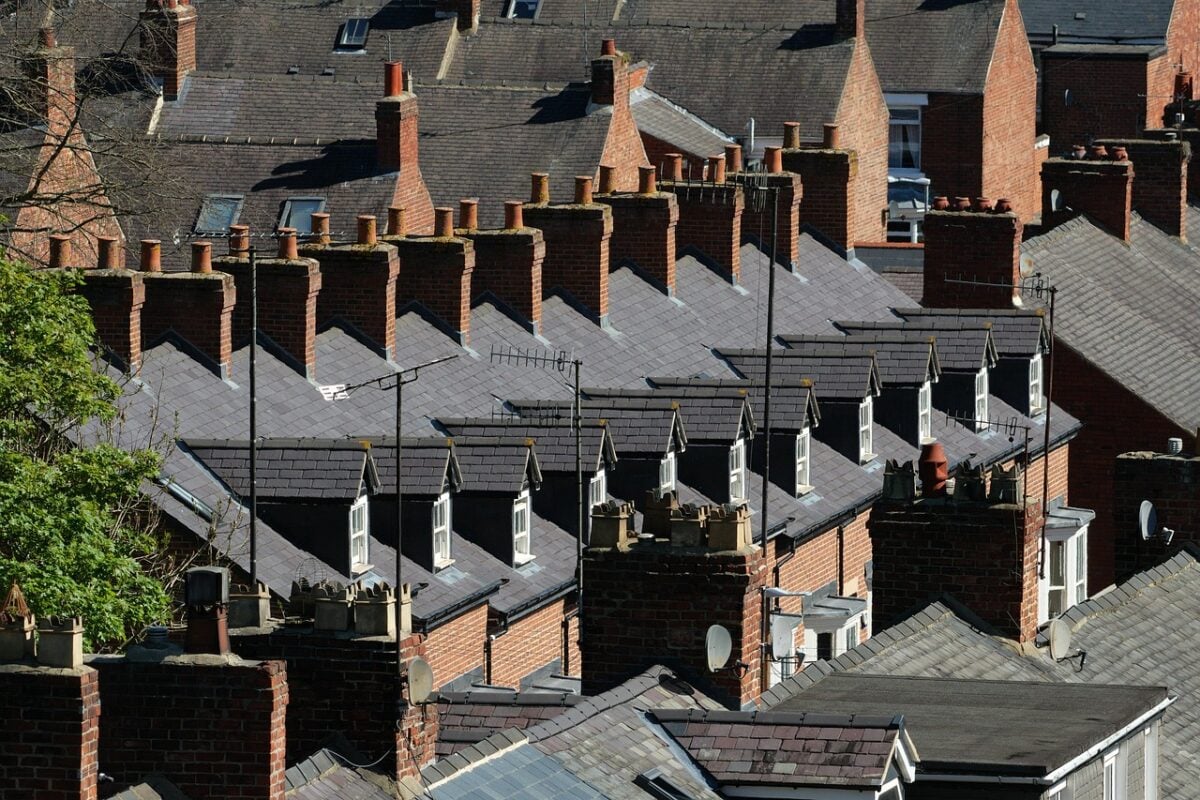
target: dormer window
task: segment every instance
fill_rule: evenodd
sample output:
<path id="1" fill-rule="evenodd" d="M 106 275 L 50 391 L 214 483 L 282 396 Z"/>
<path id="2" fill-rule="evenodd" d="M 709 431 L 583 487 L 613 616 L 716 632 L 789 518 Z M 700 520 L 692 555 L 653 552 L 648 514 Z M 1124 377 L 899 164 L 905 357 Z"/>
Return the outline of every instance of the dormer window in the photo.
<path id="1" fill-rule="evenodd" d="M 1040 579 L 1039 624 L 1064 614 L 1070 607 L 1087 600 L 1087 527 L 1083 526 L 1068 536 L 1060 536 L 1053 532 L 1047 544 L 1047 565 L 1045 577 Z"/>
<path id="2" fill-rule="evenodd" d="M 873 449 L 873 398 L 869 396 L 860 404 L 859 413 L 859 458 L 861 464 L 871 460 L 874 456 Z"/>
<path id="3" fill-rule="evenodd" d="M 1043 384 L 1043 363 L 1040 353 L 1033 356 L 1029 364 L 1029 407 L 1031 415 L 1040 414 L 1044 409 Z"/>
<path id="4" fill-rule="evenodd" d="M 528 490 L 524 490 L 513 503 L 512 518 L 514 565 L 520 565 L 532 560 L 531 541 L 530 496 Z"/>
<path id="5" fill-rule="evenodd" d="M 932 392 L 930 382 L 924 382 L 918 392 L 918 417 L 919 439 L 922 444 L 932 440 Z"/>
<path id="6" fill-rule="evenodd" d="M 366 495 L 359 497 L 350 508 L 349 517 L 350 549 L 352 571 L 356 573 L 364 571 L 369 567 L 369 509 Z"/>
<path id="7" fill-rule="evenodd" d="M 745 443 L 744 439 L 738 439 L 730 449 L 728 458 L 729 468 L 729 493 L 731 502 L 737 502 L 745 499 L 747 495 L 747 483 L 745 449 Z"/>
<path id="8" fill-rule="evenodd" d="M 601 469 L 595 475 L 589 483 L 589 509 L 593 510 L 599 505 L 603 503 L 607 500 L 607 487 L 606 474 L 605 470 Z"/>
<path id="9" fill-rule="evenodd" d="M 675 491 L 677 474 L 676 469 L 676 457 L 674 451 L 667 454 L 660 462 L 659 473 L 659 490 L 663 493 Z"/>
<path id="10" fill-rule="evenodd" d="M 974 419 L 976 432 L 982 432 L 988 428 L 988 403 L 989 387 L 988 372 L 985 368 L 976 373 L 975 384 Z"/>
<path id="11" fill-rule="evenodd" d="M 795 458 L 796 480 L 795 495 L 798 497 L 810 491 L 812 487 L 810 483 L 810 458 L 811 440 L 810 429 L 805 427 L 796 438 L 795 449 Z"/>
<path id="12" fill-rule="evenodd" d="M 451 543 L 451 517 L 450 498 L 448 493 L 443 493 L 434 502 L 432 509 L 432 524 L 435 568 L 440 568 L 452 564 Z"/>

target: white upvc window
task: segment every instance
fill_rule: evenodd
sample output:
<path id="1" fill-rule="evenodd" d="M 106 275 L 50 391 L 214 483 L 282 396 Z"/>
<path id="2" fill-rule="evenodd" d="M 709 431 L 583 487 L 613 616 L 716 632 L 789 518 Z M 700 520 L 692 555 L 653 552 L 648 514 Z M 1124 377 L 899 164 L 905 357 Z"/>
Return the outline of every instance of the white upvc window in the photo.
<path id="1" fill-rule="evenodd" d="M 1071 607 L 1087 599 L 1087 526 L 1067 535 L 1054 535 L 1047 541 L 1045 577 L 1039 580 L 1039 624 L 1064 614 Z"/>
<path id="2" fill-rule="evenodd" d="M 601 468 L 589 482 L 589 507 L 592 511 L 599 505 L 607 501 L 607 492 L 606 471 Z"/>
<path id="3" fill-rule="evenodd" d="M 1047 795 L 1047 800 L 1064 800 L 1066 786 L 1066 782 L 1060 782 L 1050 789 Z"/>
<path id="4" fill-rule="evenodd" d="M 738 439 L 730 449 L 728 457 L 729 475 L 729 493 L 731 502 L 743 501 L 747 496 L 747 479 L 746 470 L 745 443 L 744 439 Z"/>
<path id="5" fill-rule="evenodd" d="M 918 408 L 919 440 L 922 444 L 932 439 L 932 390 L 931 385 L 928 381 L 923 383 L 918 392 Z"/>
<path id="6" fill-rule="evenodd" d="M 1121 766 L 1119 750 L 1113 750 L 1103 757 L 1103 800 L 1125 800 L 1126 795 Z"/>
<path id="7" fill-rule="evenodd" d="M 873 458 L 873 398 L 869 396 L 860 404 L 859 413 L 859 455 L 860 463 L 864 463 Z"/>
<path id="8" fill-rule="evenodd" d="M 810 471 L 811 432 L 806 426 L 796 438 L 795 451 L 796 484 L 795 491 L 796 496 L 800 496 L 811 490 Z"/>
<path id="9" fill-rule="evenodd" d="M 369 563 L 369 509 L 367 496 L 363 495 L 358 498 L 350 508 L 349 519 L 351 566 L 352 571 L 356 572 L 365 570 Z"/>
<path id="10" fill-rule="evenodd" d="M 514 553 L 514 562 L 518 565 L 528 562 L 533 558 L 531 550 L 531 529 L 530 496 L 528 490 L 523 490 L 513 503 L 512 512 L 512 522 Z"/>
<path id="11" fill-rule="evenodd" d="M 675 490 L 677 473 L 676 456 L 675 452 L 671 451 L 665 455 L 660 462 L 659 471 L 659 489 L 664 493 Z"/>
<path id="12" fill-rule="evenodd" d="M 921 167 L 922 108 L 918 107 L 889 107 L 889 138 L 888 165 L 890 170 L 918 171 Z"/>
<path id="13" fill-rule="evenodd" d="M 1144 776 L 1144 800 L 1158 800 L 1159 794 L 1159 785 L 1158 772 L 1159 768 L 1158 723 L 1153 723 L 1143 730 L 1144 742 Z"/>
<path id="14" fill-rule="evenodd" d="M 975 391 L 974 414 L 975 428 L 978 433 L 988 428 L 988 407 L 989 385 L 988 371 L 986 367 L 975 374 Z"/>
<path id="15" fill-rule="evenodd" d="M 443 493 L 434 502 L 432 509 L 432 522 L 435 568 L 439 568 L 450 564 L 452 560 L 451 547 L 451 514 L 450 497 L 448 493 Z"/>
<path id="16" fill-rule="evenodd" d="M 1087 558 L 1087 539 L 1085 530 L 1084 535 L 1078 535 L 1072 539 L 1074 572 L 1072 586 L 1072 601 L 1074 605 L 1083 602 L 1087 599 L 1087 577 L 1088 573 Z"/>
<path id="17" fill-rule="evenodd" d="M 1041 354 L 1036 354 L 1029 362 L 1029 405 L 1031 415 L 1039 413 L 1044 410 L 1043 379 L 1043 363 Z"/>

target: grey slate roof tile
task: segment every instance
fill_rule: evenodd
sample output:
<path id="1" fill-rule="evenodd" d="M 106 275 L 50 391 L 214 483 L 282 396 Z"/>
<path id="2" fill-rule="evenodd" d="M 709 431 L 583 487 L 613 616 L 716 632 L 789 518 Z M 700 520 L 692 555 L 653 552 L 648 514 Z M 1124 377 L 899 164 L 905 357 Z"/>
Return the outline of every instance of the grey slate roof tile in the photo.
<path id="1" fill-rule="evenodd" d="M 374 479 L 367 474 L 371 469 L 369 448 L 361 442 L 344 440 L 296 439 L 265 439 L 259 444 L 256 482 L 261 497 L 271 499 L 352 500 Z M 249 497 L 250 452 L 246 440 L 214 440 L 193 439 L 183 442 L 187 449 L 240 497 Z"/>
<path id="2" fill-rule="evenodd" d="M 1054 25 L 1058 25 L 1064 41 L 1117 41 L 1131 39 L 1154 42 L 1164 42 L 1176 0 L 1146 0 L 1135 5 L 1126 4 L 1116 0 L 1092 0 L 1085 5 L 1066 4 L 1052 0 L 1020 0 L 1020 9 L 1031 41 L 1049 42 Z"/>

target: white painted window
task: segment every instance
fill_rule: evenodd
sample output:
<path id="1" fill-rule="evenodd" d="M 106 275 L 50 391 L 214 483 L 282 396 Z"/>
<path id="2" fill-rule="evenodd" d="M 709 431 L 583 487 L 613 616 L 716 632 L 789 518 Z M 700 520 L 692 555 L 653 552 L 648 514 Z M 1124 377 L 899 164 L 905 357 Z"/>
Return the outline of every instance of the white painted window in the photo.
<path id="1" fill-rule="evenodd" d="M 1125 800 L 1126 794 L 1122 779 L 1119 756 L 1119 751 L 1115 750 L 1103 756 L 1103 800 Z"/>
<path id="2" fill-rule="evenodd" d="M 358 571 L 366 567 L 369 563 L 369 509 L 367 497 L 365 495 L 358 498 L 350 508 L 349 519 L 351 562 L 352 570 Z"/>
<path id="3" fill-rule="evenodd" d="M 1052 787 L 1047 794 L 1047 800 L 1064 800 L 1066 785 L 1064 781 Z"/>
<path id="4" fill-rule="evenodd" d="M 1043 364 L 1041 354 L 1036 354 L 1029 362 L 1029 405 L 1031 414 L 1038 413 L 1044 410 L 1043 383 Z"/>
<path id="5" fill-rule="evenodd" d="M 795 452 L 796 486 L 795 493 L 797 497 L 811 491 L 810 474 L 810 461 L 811 439 L 810 429 L 805 427 L 796 438 Z"/>
<path id="6" fill-rule="evenodd" d="M 1064 614 L 1070 607 L 1087 599 L 1087 526 L 1067 535 L 1054 534 L 1047 543 L 1045 576 L 1039 580 L 1039 624 Z"/>
<path id="7" fill-rule="evenodd" d="M 533 558 L 531 551 L 531 532 L 530 498 L 529 492 L 525 489 L 513 503 L 512 518 L 512 524 L 514 547 L 514 563 L 521 564 L 527 562 Z"/>
<path id="8" fill-rule="evenodd" d="M 1072 600 L 1073 604 L 1081 603 L 1087 599 L 1087 535 L 1078 535 L 1072 539 L 1074 568 Z"/>
<path id="9" fill-rule="evenodd" d="M 589 482 L 589 508 L 594 510 L 595 507 L 605 502 L 607 498 L 607 494 L 606 471 L 601 468 Z"/>
<path id="10" fill-rule="evenodd" d="M 1051 618 L 1059 616 L 1068 608 L 1067 594 L 1067 572 L 1068 558 L 1066 541 L 1049 541 L 1048 566 L 1048 613 Z"/>
<path id="11" fill-rule="evenodd" d="M 873 449 L 873 398 L 869 396 L 861 403 L 859 410 L 859 452 L 860 462 L 867 462 L 874 456 Z"/>
<path id="12" fill-rule="evenodd" d="M 1159 792 L 1158 770 L 1159 766 L 1158 724 L 1152 724 L 1144 730 L 1144 800 L 1158 800 Z"/>
<path id="13" fill-rule="evenodd" d="M 976 431 L 983 431 L 987 429 L 988 419 L 988 406 L 989 386 L 988 371 L 985 367 L 977 373 L 975 379 L 975 391 L 974 418 Z"/>
<path id="14" fill-rule="evenodd" d="M 448 493 L 444 493 L 433 503 L 432 514 L 432 521 L 435 567 L 447 566 L 452 561 L 451 546 L 451 515 L 450 498 Z"/>
<path id="15" fill-rule="evenodd" d="M 919 440 L 924 443 L 932 439 L 932 391 L 930 382 L 924 382 L 919 390 L 918 394 Z"/>
<path id="16" fill-rule="evenodd" d="M 676 454 L 672 451 L 667 454 L 660 462 L 659 475 L 659 485 L 662 492 L 674 491 L 676 488 Z"/>
<path id="17" fill-rule="evenodd" d="M 889 138 L 888 165 L 890 170 L 919 170 L 921 166 L 921 125 L 922 109 L 918 107 L 890 107 L 889 112 Z"/>
<path id="18" fill-rule="evenodd" d="M 858 624 L 851 624 L 842 630 L 843 644 L 843 652 L 851 650 L 859 644 Z"/>
<path id="19" fill-rule="evenodd" d="M 744 439 L 738 439 L 730 449 L 728 457 L 729 475 L 729 487 L 730 501 L 735 502 L 743 500 L 747 497 L 747 483 L 745 449 L 745 443 Z"/>

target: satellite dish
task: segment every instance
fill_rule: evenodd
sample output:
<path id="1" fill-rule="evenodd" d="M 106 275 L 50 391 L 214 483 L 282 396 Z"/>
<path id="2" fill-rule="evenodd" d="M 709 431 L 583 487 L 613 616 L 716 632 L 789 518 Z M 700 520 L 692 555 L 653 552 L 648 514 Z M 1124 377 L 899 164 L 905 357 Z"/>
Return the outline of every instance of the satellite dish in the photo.
<path id="1" fill-rule="evenodd" d="M 772 619 L 771 626 L 772 656 L 777 661 L 793 657 L 793 636 L 795 619 L 777 613 Z"/>
<path id="2" fill-rule="evenodd" d="M 705 642 L 707 662 L 707 666 L 710 672 L 716 672 L 724 668 L 728 662 L 732 652 L 732 639 L 727 629 L 720 625 L 712 625 L 708 629 Z"/>
<path id="3" fill-rule="evenodd" d="M 1050 622 L 1048 631 L 1050 646 L 1050 653 L 1053 660 L 1060 661 L 1068 657 L 1070 651 L 1072 634 L 1069 625 L 1060 618 L 1056 618 Z"/>
<path id="4" fill-rule="evenodd" d="M 1034 261 L 1033 256 L 1027 253 L 1023 253 L 1020 257 L 1019 262 L 1020 270 L 1020 274 L 1024 276 L 1032 275 L 1034 271 Z"/>
<path id="5" fill-rule="evenodd" d="M 407 677 L 409 688 L 409 701 L 416 704 L 425 703 L 433 693 L 433 672 L 428 662 L 420 657 L 415 657 L 409 664 Z"/>
<path id="6" fill-rule="evenodd" d="M 1147 500 L 1143 500 L 1140 506 L 1139 517 L 1139 531 L 1143 540 L 1147 541 L 1157 533 L 1158 529 L 1157 514 L 1153 504 Z"/>

